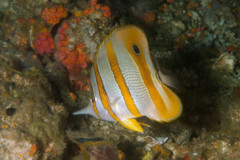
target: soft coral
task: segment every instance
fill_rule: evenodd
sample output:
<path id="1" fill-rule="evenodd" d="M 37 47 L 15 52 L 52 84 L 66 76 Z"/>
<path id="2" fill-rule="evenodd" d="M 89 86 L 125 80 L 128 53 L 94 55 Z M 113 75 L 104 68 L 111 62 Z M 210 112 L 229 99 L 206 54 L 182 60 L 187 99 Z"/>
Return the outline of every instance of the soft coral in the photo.
<path id="1" fill-rule="evenodd" d="M 42 55 L 46 54 L 44 55 L 52 55 L 50 54 L 54 51 L 55 45 L 53 39 L 50 35 L 50 33 L 46 31 L 42 31 L 44 32 L 40 32 L 37 37 L 34 41 L 34 46 L 36 49 L 38 54 Z"/>
<path id="2" fill-rule="evenodd" d="M 59 6 L 54 6 L 51 8 L 45 8 L 45 9 L 42 14 L 42 18 L 47 21 L 47 23 L 55 24 L 59 23 L 59 22 L 61 19 L 66 17 L 67 16 L 67 12 L 66 8 L 65 8 L 61 5 Z"/>
<path id="3" fill-rule="evenodd" d="M 70 49 L 67 47 L 69 42 L 69 37 L 66 32 L 66 30 L 69 26 L 68 22 L 64 22 L 58 31 L 57 42 L 57 46 L 58 48 L 55 54 L 56 59 L 68 70 L 70 80 L 74 82 L 76 90 L 77 89 L 84 90 L 87 88 L 88 84 L 88 74 L 85 69 L 89 66 L 89 64 L 91 61 L 89 57 L 85 54 L 83 50 L 84 46 L 83 43 L 81 43 L 75 44 L 74 49 Z"/>

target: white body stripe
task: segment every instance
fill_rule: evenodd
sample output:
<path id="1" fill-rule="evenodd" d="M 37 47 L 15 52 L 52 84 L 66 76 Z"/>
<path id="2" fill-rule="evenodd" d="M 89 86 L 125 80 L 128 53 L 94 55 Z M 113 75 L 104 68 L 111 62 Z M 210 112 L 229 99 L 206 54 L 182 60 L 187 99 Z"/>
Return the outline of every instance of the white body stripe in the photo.
<path id="1" fill-rule="evenodd" d="M 100 95 L 97 84 L 95 75 L 94 70 L 94 68 L 92 67 L 90 75 L 90 79 L 92 86 L 93 90 L 93 94 L 94 96 L 97 109 L 98 112 L 101 118 L 108 121 L 115 121 L 109 114 L 105 109 L 103 105 L 101 100 Z"/>
<path id="2" fill-rule="evenodd" d="M 125 48 L 118 47 L 124 44 L 119 44 L 119 40 L 113 39 L 113 44 L 114 51 L 118 51 L 122 53 L 120 54 L 116 54 L 120 69 L 122 73 L 133 100 L 139 111 L 143 116 L 147 116 L 154 119 L 159 119 L 159 116 L 158 111 L 154 104 L 153 100 L 152 100 L 147 88 L 144 83 L 141 76 L 140 72 L 134 60 Z"/>
<path id="3" fill-rule="evenodd" d="M 97 65 L 99 70 L 100 76 L 103 82 L 104 87 L 107 94 L 108 95 L 112 110 L 119 119 L 123 121 L 128 119 L 135 118 L 135 116 L 131 114 L 131 113 L 128 109 L 121 93 L 121 91 L 116 81 L 113 73 L 110 66 L 107 56 L 106 47 L 106 43 L 102 45 L 102 46 L 98 53 L 97 58 Z"/>

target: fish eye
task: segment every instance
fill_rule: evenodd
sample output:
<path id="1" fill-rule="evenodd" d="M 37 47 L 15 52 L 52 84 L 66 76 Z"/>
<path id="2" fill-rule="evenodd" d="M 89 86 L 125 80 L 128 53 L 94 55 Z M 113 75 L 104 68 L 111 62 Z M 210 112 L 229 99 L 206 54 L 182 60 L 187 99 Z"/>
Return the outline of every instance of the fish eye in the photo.
<path id="1" fill-rule="evenodd" d="M 138 55 L 142 54 L 141 53 L 141 51 L 139 47 L 137 46 L 139 45 L 133 44 L 132 47 L 133 52 Z"/>

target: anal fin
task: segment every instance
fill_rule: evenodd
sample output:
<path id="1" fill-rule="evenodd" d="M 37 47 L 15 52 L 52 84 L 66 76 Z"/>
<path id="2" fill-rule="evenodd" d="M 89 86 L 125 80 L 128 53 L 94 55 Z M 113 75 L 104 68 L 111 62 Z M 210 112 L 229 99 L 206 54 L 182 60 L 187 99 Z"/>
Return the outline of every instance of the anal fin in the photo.
<path id="1" fill-rule="evenodd" d="M 127 119 L 129 120 L 124 120 L 123 123 L 124 127 L 125 127 L 132 130 L 140 132 L 143 132 L 143 128 L 142 128 L 140 123 L 135 119 Z"/>
<path id="2" fill-rule="evenodd" d="M 147 127 L 152 127 L 150 125 L 142 122 L 139 122 L 140 124 Z"/>

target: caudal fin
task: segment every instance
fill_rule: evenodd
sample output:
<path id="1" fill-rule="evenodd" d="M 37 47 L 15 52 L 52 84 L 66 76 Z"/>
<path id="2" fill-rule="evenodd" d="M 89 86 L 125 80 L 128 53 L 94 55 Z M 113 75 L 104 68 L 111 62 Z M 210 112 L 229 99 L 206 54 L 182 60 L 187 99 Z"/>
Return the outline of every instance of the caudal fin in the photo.
<path id="1" fill-rule="evenodd" d="M 88 106 L 84 108 L 77 111 L 72 114 L 75 115 L 84 115 L 85 114 L 90 115 L 96 118 L 98 118 L 98 117 L 95 112 L 93 108 L 93 106 L 91 102 L 87 105 Z"/>

